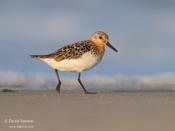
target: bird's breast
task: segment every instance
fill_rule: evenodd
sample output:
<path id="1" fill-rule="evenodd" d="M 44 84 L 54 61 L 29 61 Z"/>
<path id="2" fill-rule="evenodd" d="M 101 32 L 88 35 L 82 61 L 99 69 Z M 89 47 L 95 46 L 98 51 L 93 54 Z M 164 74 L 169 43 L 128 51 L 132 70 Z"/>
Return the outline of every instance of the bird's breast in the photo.
<path id="1" fill-rule="evenodd" d="M 73 59 L 65 59 L 61 61 L 59 61 L 59 62 L 55 60 L 50 58 L 44 59 L 42 60 L 45 62 L 50 66 L 55 69 L 57 69 L 61 71 L 73 71 L 80 72 L 90 69 L 96 65 L 100 62 L 103 56 L 104 55 L 93 55 L 91 52 L 87 52 L 85 53 L 81 56 L 79 58 Z"/>

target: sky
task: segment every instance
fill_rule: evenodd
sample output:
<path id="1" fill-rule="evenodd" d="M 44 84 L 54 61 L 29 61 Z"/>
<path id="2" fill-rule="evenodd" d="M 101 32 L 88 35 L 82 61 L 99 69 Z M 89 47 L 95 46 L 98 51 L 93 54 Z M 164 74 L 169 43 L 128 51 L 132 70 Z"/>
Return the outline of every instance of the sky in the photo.
<path id="1" fill-rule="evenodd" d="M 175 55 L 174 51 L 175 47 L 175 0 L 90 0 L 86 1 L 82 0 L 71 0 L 73 1 L 63 0 L 0 0 L 0 71 L 2 75 L 5 72 L 14 72 L 26 74 L 47 74 L 52 75 L 53 71 L 44 63 L 34 60 L 29 57 L 30 54 L 45 54 L 50 53 L 65 45 L 82 40 L 87 39 L 96 31 L 104 31 L 109 35 L 110 43 L 116 47 L 119 51 L 118 54 L 106 47 L 105 55 L 101 63 L 90 71 L 85 72 L 85 75 L 105 75 L 110 76 L 123 75 L 127 76 L 144 75 L 153 75 L 170 73 L 171 74 L 175 74 Z M 68 76 L 72 76 L 72 74 L 63 73 L 62 75 L 66 77 Z"/>

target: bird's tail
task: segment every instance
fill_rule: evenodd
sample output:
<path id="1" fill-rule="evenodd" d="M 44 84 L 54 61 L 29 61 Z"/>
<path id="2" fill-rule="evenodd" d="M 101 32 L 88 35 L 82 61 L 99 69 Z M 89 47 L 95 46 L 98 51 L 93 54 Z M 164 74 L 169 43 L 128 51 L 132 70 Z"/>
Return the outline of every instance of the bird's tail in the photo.
<path id="1" fill-rule="evenodd" d="M 30 55 L 31 58 L 39 58 L 41 56 L 37 55 Z"/>
<path id="2" fill-rule="evenodd" d="M 42 59 L 40 58 L 45 58 L 47 56 L 43 55 L 30 55 L 31 58 Z"/>

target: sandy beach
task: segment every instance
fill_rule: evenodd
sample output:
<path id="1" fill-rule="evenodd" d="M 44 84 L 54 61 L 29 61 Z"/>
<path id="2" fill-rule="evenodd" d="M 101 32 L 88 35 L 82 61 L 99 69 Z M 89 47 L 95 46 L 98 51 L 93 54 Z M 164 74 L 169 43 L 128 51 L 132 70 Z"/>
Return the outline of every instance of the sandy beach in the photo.
<path id="1" fill-rule="evenodd" d="M 0 130 L 3 131 L 31 130 L 34 131 L 77 131 L 122 131 L 164 131 L 166 130 L 171 131 L 175 131 L 175 92 L 125 92 L 101 93 L 90 95 L 82 94 L 81 92 L 75 93 L 63 93 L 60 95 L 53 91 L 18 91 L 20 92 L 6 93 L 0 93 Z"/>

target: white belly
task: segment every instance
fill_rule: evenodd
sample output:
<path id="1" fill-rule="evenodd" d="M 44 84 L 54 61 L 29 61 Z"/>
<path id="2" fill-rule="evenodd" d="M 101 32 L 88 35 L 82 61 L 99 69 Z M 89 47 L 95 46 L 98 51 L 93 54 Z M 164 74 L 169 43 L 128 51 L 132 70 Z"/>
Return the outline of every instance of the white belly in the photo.
<path id="1" fill-rule="evenodd" d="M 61 71 L 72 71 L 81 72 L 89 69 L 93 67 L 98 64 L 101 60 L 102 56 L 95 56 L 90 53 L 91 52 L 88 52 L 84 54 L 79 58 L 73 59 L 66 59 L 58 62 L 53 59 L 49 58 L 40 59 L 46 63 L 51 67 L 55 69 L 57 69 Z"/>

